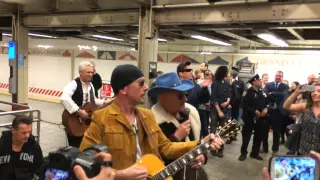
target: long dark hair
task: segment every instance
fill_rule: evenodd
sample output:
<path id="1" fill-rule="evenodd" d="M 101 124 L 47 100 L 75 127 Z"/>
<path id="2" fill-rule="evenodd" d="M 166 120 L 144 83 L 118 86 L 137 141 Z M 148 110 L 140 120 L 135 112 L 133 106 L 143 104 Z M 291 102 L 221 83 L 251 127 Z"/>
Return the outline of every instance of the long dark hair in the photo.
<path id="1" fill-rule="evenodd" d="M 219 66 L 216 71 L 215 74 L 215 80 L 220 81 L 224 80 L 225 76 L 226 78 L 228 74 L 228 67 L 226 66 Z"/>
<path id="2" fill-rule="evenodd" d="M 309 92 L 308 93 L 307 101 L 306 106 L 307 111 L 308 109 L 313 107 L 314 103 L 312 98 L 312 94 L 313 93 Z M 320 84 L 316 83 L 318 84 L 312 84 L 315 86 L 320 86 Z"/>

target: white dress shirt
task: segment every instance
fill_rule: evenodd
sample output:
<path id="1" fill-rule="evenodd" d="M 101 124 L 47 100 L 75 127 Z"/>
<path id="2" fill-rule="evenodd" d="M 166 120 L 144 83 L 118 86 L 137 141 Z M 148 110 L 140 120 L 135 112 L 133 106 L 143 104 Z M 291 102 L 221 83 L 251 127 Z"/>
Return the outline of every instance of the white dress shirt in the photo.
<path id="1" fill-rule="evenodd" d="M 64 87 L 63 92 L 60 98 L 61 103 L 62 103 L 67 111 L 71 114 L 75 113 L 79 108 L 77 104 L 72 100 L 72 97 L 77 88 L 77 84 L 75 80 L 74 80 L 70 82 Z M 87 85 L 87 84 L 81 81 L 82 85 L 83 95 L 83 100 L 82 105 L 90 101 L 90 93 L 89 93 L 92 87 L 93 89 L 93 94 L 95 101 L 96 105 L 101 106 L 104 104 L 104 99 L 100 99 L 96 98 L 94 92 L 94 88 L 91 82 Z"/>

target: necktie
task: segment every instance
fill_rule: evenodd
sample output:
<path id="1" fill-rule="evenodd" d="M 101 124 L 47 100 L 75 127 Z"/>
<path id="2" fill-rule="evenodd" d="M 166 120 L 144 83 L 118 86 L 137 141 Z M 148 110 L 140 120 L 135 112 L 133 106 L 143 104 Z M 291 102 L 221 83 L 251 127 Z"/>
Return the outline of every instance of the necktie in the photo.
<path id="1" fill-rule="evenodd" d="M 276 90 L 278 88 L 280 83 L 276 83 Z"/>

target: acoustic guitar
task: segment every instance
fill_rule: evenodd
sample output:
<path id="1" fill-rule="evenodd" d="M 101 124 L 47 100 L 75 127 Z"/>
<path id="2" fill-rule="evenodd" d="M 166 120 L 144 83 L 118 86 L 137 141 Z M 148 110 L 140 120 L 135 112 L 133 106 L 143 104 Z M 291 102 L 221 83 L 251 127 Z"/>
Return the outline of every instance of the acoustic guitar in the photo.
<path id="1" fill-rule="evenodd" d="M 88 114 L 89 118 L 85 119 L 79 118 L 81 117 L 76 114 L 78 113 L 71 114 L 65 109 L 62 114 L 62 123 L 65 127 L 65 128 L 68 133 L 69 134 L 73 136 L 83 136 L 85 131 L 87 130 L 90 125 L 91 121 L 91 117 L 92 113 L 98 109 L 100 108 L 93 102 L 90 102 L 80 107 L 80 109 L 85 110 Z"/>
<path id="2" fill-rule="evenodd" d="M 198 146 L 192 150 L 176 160 L 170 164 L 166 166 L 163 163 L 156 155 L 150 154 L 145 155 L 135 164 L 137 165 L 146 167 L 148 175 L 148 180 L 173 180 L 172 176 L 187 165 L 191 163 L 198 156 L 210 149 L 212 140 L 211 139 L 206 142 Z M 234 121 L 229 120 L 223 128 L 219 127 L 217 133 L 215 134 L 221 138 L 227 138 L 227 139 L 235 135 L 239 129 L 238 123 L 237 120 L 232 120 Z"/>

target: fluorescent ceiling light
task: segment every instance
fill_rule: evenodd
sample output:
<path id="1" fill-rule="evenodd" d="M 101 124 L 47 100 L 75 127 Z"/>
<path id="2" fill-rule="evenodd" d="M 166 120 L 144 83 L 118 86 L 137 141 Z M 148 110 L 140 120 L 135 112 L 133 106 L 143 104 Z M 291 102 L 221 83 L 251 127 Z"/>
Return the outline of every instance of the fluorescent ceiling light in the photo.
<path id="1" fill-rule="evenodd" d="M 112 40 L 121 41 L 125 41 L 122 39 L 116 38 L 107 36 L 99 35 L 92 35 L 92 37 L 100 38 L 103 39 Z"/>
<path id="2" fill-rule="evenodd" d="M 167 40 L 165 39 L 158 38 L 158 41 L 165 42 L 167 42 Z"/>
<path id="3" fill-rule="evenodd" d="M 265 33 L 260 33 L 262 34 L 258 34 L 257 36 L 262 39 L 269 42 L 269 43 L 273 44 L 277 46 L 284 47 L 288 47 L 288 44 L 284 41 L 271 34 Z"/>
<path id="4" fill-rule="evenodd" d="M 48 35 L 36 34 L 32 33 L 28 33 L 29 36 L 43 37 L 46 38 L 59 38 L 57 37 L 56 37 Z M 12 36 L 12 34 L 4 33 L 2 33 L 2 35 L 7 36 Z"/>
<path id="5" fill-rule="evenodd" d="M 226 46 L 232 46 L 232 44 L 226 43 L 222 41 L 218 40 L 216 40 L 202 36 L 198 35 L 193 35 L 190 37 L 197 39 L 210 42 L 213 43 Z"/>

